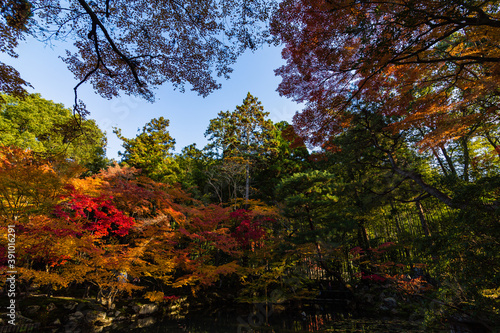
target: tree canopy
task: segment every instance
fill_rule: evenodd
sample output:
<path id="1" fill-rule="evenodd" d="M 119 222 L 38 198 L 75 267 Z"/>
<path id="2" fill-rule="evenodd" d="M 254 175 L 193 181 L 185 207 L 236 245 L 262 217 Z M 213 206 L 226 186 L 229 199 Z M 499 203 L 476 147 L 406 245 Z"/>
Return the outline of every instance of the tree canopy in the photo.
<path id="1" fill-rule="evenodd" d="M 75 0 L 64 2 L 54 0 L 16 1 L 5 1 L 1 3 L 0 28 L 0 51 L 16 56 L 14 49 L 27 34 L 44 41 L 73 39 L 73 44 L 61 57 L 79 82 L 75 87 L 75 92 L 82 83 L 89 82 L 100 95 L 109 98 L 118 95 L 120 91 L 141 96 L 152 102 L 154 87 L 169 81 L 174 87 L 183 90 L 186 83 L 203 96 L 220 87 L 217 77 L 228 77 L 232 70 L 231 66 L 245 49 L 254 49 L 267 38 L 266 24 L 273 1 L 260 0 L 203 1 L 194 0 L 184 1 L 163 1 L 152 3 L 144 0 L 130 1 L 115 1 L 103 0 L 95 1 Z M 0 66 L 1 75 L 0 86 L 4 92 L 20 93 L 27 84 L 15 69 L 2 62 Z"/>
<path id="2" fill-rule="evenodd" d="M 283 1 L 273 20 L 273 32 L 285 45 L 282 55 L 288 63 L 276 71 L 284 78 L 279 87 L 280 94 L 308 103 L 307 108 L 295 118 L 296 124 L 312 143 L 320 143 L 349 124 L 350 116 L 344 112 L 355 99 L 379 103 L 379 112 L 392 118 L 389 125 L 393 131 L 418 128 L 427 128 L 418 145 L 423 148 L 441 145 L 451 139 L 466 135 L 470 127 L 479 127 L 478 131 L 486 132 L 489 124 L 498 122 L 498 85 L 500 69 L 500 53 L 497 46 L 500 33 L 500 17 L 498 1 L 395 1 L 391 2 L 369 1 Z"/>
<path id="3" fill-rule="evenodd" d="M 326 321 L 337 320 L 337 300 L 357 313 L 418 323 L 420 331 L 445 331 L 457 319 L 489 333 L 489 327 L 500 327 L 500 140 L 498 68 L 499 2 L 398 0 L 391 2 L 340 0 L 326 1 L 284 0 L 273 17 L 274 34 L 286 44 L 283 53 L 287 64 L 277 71 L 283 78 L 280 93 L 307 103 L 306 109 L 294 117 L 294 127 L 285 122 L 272 123 L 259 100 L 250 94 L 232 111 L 221 112 L 209 123 L 207 147 L 186 146 L 179 155 L 173 152 L 175 141 L 168 131 L 169 121 L 162 117 L 150 120 L 134 138 L 125 138 L 118 128 L 114 132 L 123 142 L 122 164 L 97 166 L 93 174 L 84 174 L 82 164 L 102 158 L 103 136 L 93 121 L 84 121 L 59 104 L 44 100 L 38 95 L 0 95 L 0 245 L 0 287 L 5 286 L 16 268 L 16 285 L 22 298 L 51 289 L 63 296 L 80 297 L 82 287 L 87 289 L 83 304 L 95 300 L 81 322 L 88 323 L 88 314 L 107 305 L 103 317 L 129 315 L 133 321 L 142 313 L 129 303 L 147 300 L 174 312 L 185 306 L 189 311 L 226 302 L 248 303 L 254 310 L 237 329 L 260 330 L 254 316 L 263 324 L 276 303 L 306 331 L 337 331 Z M 220 2 L 185 1 L 124 3 L 67 1 L 62 9 L 57 1 L 20 1 L 1 2 L 0 40 L 6 51 L 29 30 L 36 34 L 48 23 L 76 38 L 76 51 L 65 59 L 83 82 L 89 80 L 108 98 L 122 90 L 150 97 L 150 88 L 166 79 L 183 86 L 194 67 L 203 69 L 195 75 L 202 94 L 211 89 L 211 67 L 226 75 L 230 60 L 245 47 L 254 47 L 254 31 L 244 30 L 258 1 L 229 1 L 227 10 Z M 73 318 L 44 307 L 25 314 L 39 317 L 51 329 L 59 323 L 50 315 Z M 228 50 L 216 43 L 228 26 L 209 23 L 222 21 L 228 14 L 235 29 Z M 324 318 L 308 321 L 309 304 L 321 305 Z M 163 41 L 170 57 L 194 53 L 178 63 L 166 61 Z M 162 72 L 171 64 L 187 72 Z M 229 58 L 218 58 L 221 47 Z M 85 132 L 97 140 L 87 142 Z M 1 77 L 0 85 L 13 80 Z M 15 231 L 15 255 L 11 251 Z M 187 301 L 172 305 L 178 297 Z M 213 50 L 203 49 L 216 42 Z"/>
<path id="4" fill-rule="evenodd" d="M 170 135 L 167 129 L 169 125 L 169 120 L 162 117 L 157 119 L 153 119 L 144 126 L 141 133 L 134 138 L 130 139 L 123 137 L 120 129 L 115 129 L 114 132 L 123 142 L 124 152 L 118 152 L 122 157 L 122 161 L 131 166 L 142 169 L 143 173 L 154 179 L 160 181 L 166 181 L 167 175 L 172 174 L 172 169 L 176 164 L 173 159 L 173 153 L 170 151 L 174 149 L 175 141 Z"/>
<path id="5" fill-rule="evenodd" d="M 91 172 L 98 172 L 107 162 L 105 155 L 105 150 L 107 142 L 106 136 L 92 119 L 84 120 L 78 115 L 73 115 L 71 110 L 58 103 L 44 99 L 38 94 L 28 94 L 23 98 L 2 94 L 0 101 L 0 145 L 17 147 L 31 150 L 35 153 L 43 154 L 47 156 L 59 155 L 73 160 L 88 168 Z"/>

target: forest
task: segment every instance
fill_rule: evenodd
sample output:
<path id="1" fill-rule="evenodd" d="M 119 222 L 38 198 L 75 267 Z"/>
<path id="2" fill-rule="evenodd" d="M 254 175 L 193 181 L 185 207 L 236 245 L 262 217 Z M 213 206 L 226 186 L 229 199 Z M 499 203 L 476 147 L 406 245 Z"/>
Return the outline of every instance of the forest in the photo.
<path id="1" fill-rule="evenodd" d="M 204 8 L 195 7 L 197 1 L 165 2 L 165 12 L 147 6 L 144 1 L 130 1 L 127 9 L 108 1 L 87 2 L 80 0 L 67 11 L 56 1 L 2 1 L 0 51 L 10 53 L 24 34 L 47 34 L 44 24 L 73 35 L 78 50 L 63 59 L 79 81 L 75 87 L 75 105 L 69 108 L 34 93 L 14 68 L 0 62 L 0 213 L 1 217 L 0 284 L 12 302 L 2 304 L 2 314 L 9 306 L 41 295 L 96 302 L 106 312 L 131 299 L 169 309 L 177 306 L 191 309 L 222 304 L 274 304 L 296 309 L 331 292 L 341 292 L 351 314 L 402 318 L 429 332 L 461 322 L 473 332 L 495 332 L 500 325 L 500 110 L 499 1 L 315 1 L 311 0 L 259 1 L 229 1 L 227 13 L 210 0 Z M 169 133 L 169 120 L 163 117 L 151 119 L 134 138 L 126 138 L 119 127 L 105 135 L 76 95 L 80 84 L 89 83 L 106 99 L 125 93 L 155 99 L 151 88 L 167 81 L 180 88 L 189 83 L 203 96 L 218 88 L 215 76 L 227 76 L 234 61 L 245 50 L 267 43 L 280 43 L 285 64 L 275 71 L 282 79 L 278 92 L 306 106 L 291 122 L 272 122 L 260 100 L 249 92 L 233 110 L 221 111 L 206 127 L 207 146 L 190 145 L 174 154 L 175 140 Z M 123 142 L 119 162 L 106 158 L 107 135 L 115 135 Z M 217 43 L 224 32 L 231 47 Z M 219 25 L 230 16 L 232 27 Z M 148 15 L 125 15 L 142 9 Z"/>

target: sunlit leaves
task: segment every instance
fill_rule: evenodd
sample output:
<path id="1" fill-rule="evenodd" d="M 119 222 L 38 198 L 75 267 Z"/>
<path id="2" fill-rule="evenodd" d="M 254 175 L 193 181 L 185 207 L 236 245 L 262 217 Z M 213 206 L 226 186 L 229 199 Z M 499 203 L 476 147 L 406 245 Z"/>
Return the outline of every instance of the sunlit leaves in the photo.
<path id="1" fill-rule="evenodd" d="M 65 192 L 64 187 L 68 182 L 72 178 L 79 174 L 83 170 L 76 164 L 71 162 L 45 159 L 38 156 L 31 151 L 13 147 L 0 147 L 0 212 L 5 220 L 25 220 L 30 214 L 47 212 L 58 200 L 58 195 Z"/>
<path id="2" fill-rule="evenodd" d="M 64 202 L 55 207 L 55 212 L 56 216 L 67 220 L 81 223 L 83 229 L 91 231 L 94 236 L 99 238 L 110 235 L 114 235 L 123 237 L 128 234 L 130 229 L 134 224 L 133 218 L 126 216 L 113 205 L 111 201 L 111 197 L 102 196 L 96 198 L 84 195 L 73 191 L 67 196 L 63 197 Z"/>
<path id="3" fill-rule="evenodd" d="M 124 152 L 118 152 L 122 157 L 122 161 L 131 166 L 141 169 L 145 175 L 156 181 L 169 181 L 171 182 L 175 180 L 174 171 L 178 166 L 173 158 L 171 150 L 174 148 L 175 141 L 170 135 L 167 129 L 169 125 L 169 120 L 162 117 L 157 119 L 153 119 L 143 127 L 142 132 L 134 138 L 130 139 L 123 137 L 119 129 L 115 129 L 114 132 L 123 142 Z"/>
<path id="4" fill-rule="evenodd" d="M 44 99 L 38 94 L 30 94 L 22 98 L 3 94 L 0 98 L 0 130 L 2 134 L 0 144 L 5 145 L 11 145 L 25 149 L 30 149 L 34 152 L 48 156 L 67 157 L 95 172 L 100 168 L 104 167 L 106 163 L 105 155 L 106 137 L 93 120 L 84 120 L 79 116 L 74 116 L 71 111 L 62 105 Z"/>

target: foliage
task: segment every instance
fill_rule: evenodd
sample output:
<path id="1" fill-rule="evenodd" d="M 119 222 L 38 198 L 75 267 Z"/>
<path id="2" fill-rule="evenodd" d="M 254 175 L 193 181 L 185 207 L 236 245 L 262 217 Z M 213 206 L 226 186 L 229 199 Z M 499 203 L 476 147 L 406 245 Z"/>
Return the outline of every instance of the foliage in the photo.
<path id="1" fill-rule="evenodd" d="M 277 71 L 283 78 L 279 93 L 307 103 L 306 109 L 294 117 L 294 125 L 271 122 L 259 101 L 249 93 L 234 111 L 220 112 L 207 128 L 208 145 L 202 151 L 192 144 L 177 155 L 172 154 L 175 141 L 167 131 L 170 122 L 162 117 L 147 123 L 137 137 L 129 139 L 114 131 L 124 143 L 123 164 L 110 166 L 93 175 L 83 174 L 76 162 L 78 147 L 70 149 L 74 133 L 64 108 L 30 94 L 24 101 L 5 94 L 1 117 L 5 140 L 22 148 L 0 147 L 0 207 L 4 223 L 1 242 L 7 241 L 7 225 L 14 223 L 20 246 L 18 262 L 22 287 L 38 284 L 72 292 L 82 284 L 108 306 L 117 298 L 131 293 L 159 303 L 183 296 L 216 295 L 241 301 L 281 301 L 292 298 L 313 297 L 327 286 L 360 299 L 369 298 L 375 312 L 388 312 L 378 307 L 388 299 L 401 305 L 391 311 L 401 315 L 416 309 L 430 320 L 459 317 L 494 324 L 498 322 L 500 175 L 500 132 L 498 126 L 498 4 L 494 2 L 380 2 L 284 0 L 272 20 L 275 35 L 285 43 L 284 58 L 288 63 Z M 223 26 L 210 26 L 232 12 L 241 3 L 230 1 L 228 9 L 215 9 L 212 2 L 192 8 L 194 2 L 170 3 L 157 10 L 149 6 L 140 13 L 152 13 L 150 20 L 172 12 L 169 28 L 157 20 L 142 30 L 121 16 L 125 7 L 79 1 L 67 25 L 89 18 L 94 24 L 87 39 L 77 41 L 82 58 L 69 54 L 67 60 L 81 80 L 90 80 L 108 98 L 123 90 L 151 97 L 149 86 L 172 78 L 180 85 L 190 78 L 191 57 L 181 74 L 165 68 L 172 64 L 161 57 L 168 38 L 175 36 L 180 55 L 197 48 L 203 35 L 207 43 L 221 36 Z M 215 86 L 205 62 L 217 59 L 215 65 L 224 75 L 240 48 L 222 51 L 220 43 L 215 48 L 195 56 L 201 73 L 193 82 L 203 95 Z M 1 6 L 8 32 L 0 37 L 4 45 L 17 42 L 8 35 L 32 24 L 25 6 L 16 7 L 10 2 Z M 67 148 L 74 155 L 48 158 L 25 148 L 45 150 Z M 136 45 L 143 56 L 121 53 L 123 45 Z M 252 0 L 239 14 L 257 15 Z M 153 58 L 145 51 L 154 38 L 158 43 Z M 109 38 L 103 33 L 119 22 L 128 29 L 114 29 Z M 254 33 L 250 31 L 235 43 L 242 47 Z M 48 115 L 42 126 L 33 126 L 38 115 Z M 62 14 L 56 10 L 48 20 L 55 24 Z M 74 31 L 82 36 L 90 26 L 80 26 Z M 114 50 L 109 39 L 123 38 Z M 133 14 L 143 2 L 129 4 Z M 245 21 L 233 24 L 244 33 Z M 184 26 L 174 25 L 187 19 L 193 20 Z M 121 83 L 108 82 L 108 74 Z M 145 85 L 129 85 L 136 79 Z"/>
<path id="2" fill-rule="evenodd" d="M 241 247 L 246 248 L 250 247 L 253 249 L 255 245 L 259 243 L 259 241 L 265 237 L 266 233 L 265 229 L 263 228 L 262 223 L 267 224 L 274 222 L 271 218 L 267 217 L 260 221 L 258 219 L 252 218 L 248 210 L 241 209 L 233 212 L 229 215 L 229 218 L 235 221 L 236 227 L 233 234 L 236 239 Z"/>
<path id="3" fill-rule="evenodd" d="M 129 165 L 143 170 L 144 174 L 153 179 L 159 181 L 167 181 L 172 182 L 174 175 L 173 169 L 177 168 L 176 162 L 172 157 L 171 151 L 174 147 L 175 141 L 170 135 L 166 128 L 169 126 L 169 120 L 162 117 L 157 119 L 153 119 L 143 127 L 142 132 L 133 139 L 128 139 L 122 136 L 121 130 L 115 128 L 114 132 L 123 142 L 124 152 L 118 152 L 122 157 L 122 161 Z"/>
<path id="4" fill-rule="evenodd" d="M 498 50 L 494 47 L 498 42 L 498 5 L 495 1 L 477 2 L 446 1 L 414 3 L 401 1 L 386 3 L 375 1 L 304 1 L 283 1 L 273 19 L 273 33 L 286 44 L 283 54 L 287 64 L 277 71 L 284 78 L 279 88 L 281 94 L 309 103 L 307 109 L 296 117 L 296 124 L 312 143 L 320 143 L 349 124 L 349 116 L 344 113 L 346 106 L 356 99 L 383 104 L 378 112 L 392 118 L 390 126 L 394 131 L 422 127 L 429 129 L 418 143 L 423 148 L 439 146 L 449 140 L 466 135 L 471 126 L 479 126 L 484 130 L 490 122 L 497 122 L 498 68 L 500 61 Z"/>
<path id="5" fill-rule="evenodd" d="M 205 135 L 210 142 L 207 146 L 206 149 L 211 151 L 223 161 L 227 165 L 228 161 L 237 162 L 232 164 L 238 167 L 239 161 L 243 162 L 245 170 L 245 198 L 248 202 L 250 196 L 251 168 L 251 164 L 258 158 L 262 158 L 271 155 L 276 148 L 277 143 L 275 139 L 274 126 L 271 120 L 267 119 L 269 113 L 263 111 L 263 107 L 260 101 L 249 93 L 248 93 L 242 105 L 236 107 L 234 111 L 219 112 L 218 117 L 211 120 Z M 237 199 L 235 186 L 233 199 Z"/>
<path id="6" fill-rule="evenodd" d="M 38 156 L 34 152 L 17 148 L 0 146 L 0 213 L 5 221 L 24 221 L 34 214 L 47 212 L 58 200 L 59 195 L 65 192 L 64 188 L 71 178 L 76 176 L 83 170 L 77 164 L 63 160 L 51 160 Z"/>
<path id="7" fill-rule="evenodd" d="M 72 191 L 68 195 L 60 197 L 65 201 L 55 206 L 55 216 L 65 219 L 71 223 L 80 223 L 82 229 L 90 231 L 94 236 L 99 238 L 113 234 L 122 237 L 128 234 L 130 229 L 134 224 L 133 218 L 127 217 L 111 203 L 112 197 L 101 196 L 97 198 L 91 197 Z"/>
<path id="8" fill-rule="evenodd" d="M 63 59 L 78 80 L 77 89 L 83 82 L 89 82 L 99 94 L 107 98 L 115 97 L 121 91 L 142 96 L 153 101 L 153 88 L 166 82 L 172 83 L 174 87 L 183 90 L 186 83 L 190 84 L 193 90 L 204 96 L 220 86 L 215 77 L 227 77 L 231 72 L 231 66 L 245 49 L 254 49 L 267 38 L 265 22 L 274 3 L 267 1 L 228 1 L 222 6 L 216 1 L 206 1 L 201 4 L 197 1 L 180 2 L 163 1 L 153 6 L 145 1 L 132 1 L 111 3 L 107 1 L 71 1 L 66 4 L 56 0 L 38 1 L 3 1 L 0 25 L 1 29 L 0 50 L 15 57 L 14 49 L 27 33 L 45 41 L 74 39 L 74 47 L 63 55 Z M 0 68 L 3 73 L 0 87 L 4 91 L 20 92 L 26 84 L 12 67 L 1 63 Z"/>
<path id="9" fill-rule="evenodd" d="M 99 129 L 94 120 L 83 120 L 81 116 L 72 114 L 72 111 L 59 104 L 44 99 L 38 94 L 29 94 L 22 98 L 2 94 L 0 100 L 0 144 L 6 146 L 14 146 L 25 149 L 30 149 L 36 153 L 42 154 L 48 157 L 57 155 L 69 158 L 87 168 L 92 172 L 97 172 L 106 165 L 107 161 L 105 154 L 106 138 L 103 132 Z"/>

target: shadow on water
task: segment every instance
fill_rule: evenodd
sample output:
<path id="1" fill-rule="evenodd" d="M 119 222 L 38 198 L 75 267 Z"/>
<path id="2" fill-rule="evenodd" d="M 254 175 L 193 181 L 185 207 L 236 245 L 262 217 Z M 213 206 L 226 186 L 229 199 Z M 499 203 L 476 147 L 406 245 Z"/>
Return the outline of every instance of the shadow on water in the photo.
<path id="1" fill-rule="evenodd" d="M 373 332 L 377 333 L 400 332 L 428 332 L 419 327 L 418 323 L 395 319 L 371 318 L 351 318 L 347 313 L 316 313 L 312 311 L 276 311 L 272 313 L 267 308 L 267 319 L 265 315 L 265 309 L 257 305 L 252 311 L 244 315 L 233 310 L 218 311 L 210 314 L 192 314 L 182 319 L 175 319 L 165 320 L 145 328 L 115 330 L 114 332 L 153 333 L 180 333 L 184 332 L 195 333 L 251 333 L 306 332 Z M 445 332 L 445 330 L 436 330 L 435 332 Z"/>

